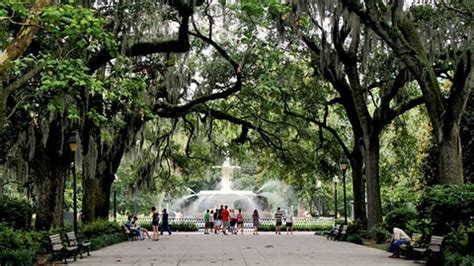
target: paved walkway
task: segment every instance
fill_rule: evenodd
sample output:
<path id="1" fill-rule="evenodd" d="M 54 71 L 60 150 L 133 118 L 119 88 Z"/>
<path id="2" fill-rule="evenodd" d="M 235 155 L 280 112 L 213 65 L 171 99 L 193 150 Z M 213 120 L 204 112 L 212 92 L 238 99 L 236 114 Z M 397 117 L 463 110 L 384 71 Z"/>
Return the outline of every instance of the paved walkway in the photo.
<path id="1" fill-rule="evenodd" d="M 176 233 L 170 236 L 166 235 L 160 237 L 158 242 L 149 240 L 129 242 L 125 242 L 111 246 L 92 252 L 90 256 L 71 264 L 96 265 L 239 265 L 350 265 L 413 265 L 413 261 L 387 258 L 390 254 L 384 251 L 345 242 L 338 242 L 327 240 L 321 236 L 315 236 L 309 233 L 297 233 L 293 235 L 276 235 L 272 233 L 261 233 L 257 236 L 250 234 L 234 236 L 214 235 L 205 235 L 201 233 Z"/>

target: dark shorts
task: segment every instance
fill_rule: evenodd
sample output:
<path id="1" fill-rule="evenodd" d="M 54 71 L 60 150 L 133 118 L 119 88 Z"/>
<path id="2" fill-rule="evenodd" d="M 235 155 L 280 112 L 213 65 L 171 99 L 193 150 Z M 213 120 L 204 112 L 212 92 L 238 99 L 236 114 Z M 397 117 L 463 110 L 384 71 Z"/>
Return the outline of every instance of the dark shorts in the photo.
<path id="1" fill-rule="evenodd" d="M 214 228 L 214 222 L 209 222 L 208 225 L 208 227 L 212 228 L 213 226 Z"/>
<path id="2" fill-rule="evenodd" d="M 292 227 L 293 223 L 286 223 L 286 227 Z"/>
<path id="3" fill-rule="evenodd" d="M 157 221 L 153 221 L 152 224 L 154 226 L 158 226 L 159 224 L 159 222 Z"/>
<path id="4" fill-rule="evenodd" d="M 280 222 L 276 222 L 276 226 L 281 226 L 282 224 L 281 220 Z"/>
<path id="5" fill-rule="evenodd" d="M 237 221 L 231 220 L 230 223 L 231 226 L 235 226 L 236 222 Z"/>

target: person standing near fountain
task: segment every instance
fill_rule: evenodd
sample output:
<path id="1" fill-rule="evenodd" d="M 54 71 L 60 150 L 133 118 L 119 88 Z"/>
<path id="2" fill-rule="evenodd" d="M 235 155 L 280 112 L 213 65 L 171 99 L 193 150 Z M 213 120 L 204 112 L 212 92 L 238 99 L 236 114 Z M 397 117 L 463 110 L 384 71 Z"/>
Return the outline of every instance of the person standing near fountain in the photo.
<path id="1" fill-rule="evenodd" d="M 210 231 L 211 234 L 214 229 L 214 210 L 211 209 L 210 211 L 209 220 L 209 225 L 208 227 Z M 209 235 L 209 232 L 208 233 Z"/>
<path id="2" fill-rule="evenodd" d="M 153 239 L 154 241 L 158 241 L 159 239 L 158 229 L 159 225 L 159 214 L 155 207 L 154 206 L 151 208 L 152 214 L 152 223 L 153 235 Z"/>
<path id="3" fill-rule="evenodd" d="M 279 207 L 278 206 L 277 210 L 274 215 L 275 221 L 275 234 L 277 234 L 281 235 L 281 229 L 283 214 Z"/>
<path id="4" fill-rule="evenodd" d="M 259 214 L 257 209 L 255 209 L 252 215 L 252 218 L 254 230 L 253 234 L 256 235 L 258 235 L 258 226 L 260 225 L 259 218 Z"/>
<path id="5" fill-rule="evenodd" d="M 242 236 L 243 235 L 244 227 L 244 221 L 242 213 L 242 211 L 243 210 L 239 209 L 239 213 L 237 215 L 237 226 L 236 235 L 238 232 L 239 227 L 241 231 Z"/>
<path id="6" fill-rule="evenodd" d="M 291 213 L 290 211 L 285 218 L 286 224 L 287 235 L 288 235 L 290 231 L 291 235 L 293 234 L 292 229 L 293 221 L 293 217 Z"/>
<path id="7" fill-rule="evenodd" d="M 222 222 L 223 226 L 222 230 L 224 235 L 227 235 L 227 232 L 225 232 L 229 229 L 230 232 L 230 227 L 229 218 L 230 214 L 227 208 L 229 207 L 226 204 L 224 208 L 222 211 Z"/>
<path id="8" fill-rule="evenodd" d="M 215 209 L 213 216 L 214 224 L 214 231 L 216 235 L 217 233 L 219 219 L 218 221 L 218 209 Z"/>
<path id="9" fill-rule="evenodd" d="M 237 216 L 235 210 L 236 209 L 231 209 L 230 212 L 230 233 L 233 234 L 237 234 L 236 224 L 237 222 Z"/>
<path id="10" fill-rule="evenodd" d="M 209 209 L 207 209 L 204 215 L 204 234 L 209 234 L 208 230 L 209 228 L 209 222 L 210 218 Z"/>
<path id="11" fill-rule="evenodd" d="M 163 235 L 163 231 L 165 231 L 166 230 L 170 236 L 172 234 L 169 225 L 168 214 L 166 209 L 163 209 L 162 214 L 162 219 L 161 230 L 160 234 Z"/>

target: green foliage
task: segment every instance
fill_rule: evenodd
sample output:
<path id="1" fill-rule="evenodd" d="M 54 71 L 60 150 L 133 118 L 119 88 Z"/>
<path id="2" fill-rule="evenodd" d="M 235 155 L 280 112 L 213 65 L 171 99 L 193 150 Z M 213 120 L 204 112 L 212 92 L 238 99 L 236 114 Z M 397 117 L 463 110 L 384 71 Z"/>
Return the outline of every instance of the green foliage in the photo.
<path id="1" fill-rule="evenodd" d="M 119 233 L 123 234 L 121 227 L 118 223 L 105 220 L 95 220 L 95 221 L 85 224 L 80 228 L 79 233 L 82 236 L 87 239 L 93 239 L 93 238 L 105 235 L 113 235 Z"/>
<path id="2" fill-rule="evenodd" d="M 474 216 L 474 184 L 467 184 L 465 185 L 441 185 L 429 188 L 425 191 L 421 199 L 418 209 L 420 217 L 427 228 L 431 235 L 444 235 L 449 233 L 453 228 L 457 228 L 461 225 L 468 226 Z"/>
<path id="3" fill-rule="evenodd" d="M 384 223 L 387 229 L 390 230 L 394 227 L 398 227 L 406 229 L 407 233 L 416 231 L 416 229 L 418 214 L 415 207 L 412 205 L 407 205 L 405 206 L 401 206 L 393 209 L 385 215 L 384 219 Z"/>
<path id="4" fill-rule="evenodd" d="M 293 231 L 326 231 L 331 229 L 333 225 L 327 224 L 311 224 L 313 223 L 303 224 L 305 223 L 299 224 L 293 224 L 293 228 L 292 226 Z M 275 225 L 273 224 L 260 224 L 258 228 L 258 230 L 263 231 L 275 231 Z M 282 231 L 286 231 L 286 227 L 284 223 L 281 228 Z"/>
<path id="5" fill-rule="evenodd" d="M 171 222 L 170 225 L 172 231 L 178 231 L 187 232 L 198 231 L 198 227 L 197 227 L 196 223 L 188 221 L 180 221 L 178 222 Z"/>
<path id="6" fill-rule="evenodd" d="M 124 232 L 120 232 L 118 233 L 106 234 L 97 236 L 90 239 L 91 245 L 91 250 L 97 250 L 104 247 L 118 243 L 122 242 L 127 240 L 127 237 L 122 233 Z"/>
<path id="7" fill-rule="evenodd" d="M 33 212 L 33 209 L 27 201 L 6 196 L 3 196 L 2 200 L 0 200 L 0 223 L 6 223 L 13 228 L 18 229 L 29 229 L 31 225 L 31 221 Z"/>
<path id="8" fill-rule="evenodd" d="M 5 266 L 25 266 L 34 265 L 34 252 L 28 249 L 4 249 L 0 250 L 0 265 Z"/>
<path id="9" fill-rule="evenodd" d="M 449 252 L 445 252 L 444 255 L 443 265 L 448 266 L 470 266 L 474 265 L 474 255 L 462 255 L 457 253 Z"/>
<path id="10" fill-rule="evenodd" d="M 469 226 L 461 225 L 447 234 L 443 244 L 445 245 L 444 250 L 448 252 L 462 254 L 460 255 L 465 255 L 474 254 L 474 222 Z"/>
<path id="11" fill-rule="evenodd" d="M 376 243 L 379 244 L 385 243 L 389 238 L 390 240 L 391 235 L 384 226 L 379 225 L 372 228 L 371 233 L 371 235 L 375 237 Z"/>

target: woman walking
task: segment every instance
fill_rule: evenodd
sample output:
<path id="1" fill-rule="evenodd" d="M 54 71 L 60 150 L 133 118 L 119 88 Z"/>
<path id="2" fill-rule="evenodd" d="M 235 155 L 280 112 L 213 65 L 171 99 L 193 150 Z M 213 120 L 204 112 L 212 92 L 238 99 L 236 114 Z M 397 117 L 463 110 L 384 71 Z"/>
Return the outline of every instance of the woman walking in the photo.
<path id="1" fill-rule="evenodd" d="M 158 229 L 159 225 L 159 214 L 154 206 L 151 208 L 152 214 L 152 223 L 153 235 L 153 239 L 154 241 L 158 241 L 159 239 Z"/>
<path id="2" fill-rule="evenodd" d="M 240 227 L 241 233 L 243 236 L 244 226 L 244 221 L 242 213 L 242 211 L 240 208 L 239 211 L 237 215 L 237 227 L 236 234 L 237 234 Z"/>
<path id="3" fill-rule="evenodd" d="M 258 235 L 258 226 L 260 225 L 259 218 L 259 214 L 257 209 L 255 209 L 252 215 L 253 224 L 254 230 L 253 235 Z"/>

